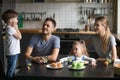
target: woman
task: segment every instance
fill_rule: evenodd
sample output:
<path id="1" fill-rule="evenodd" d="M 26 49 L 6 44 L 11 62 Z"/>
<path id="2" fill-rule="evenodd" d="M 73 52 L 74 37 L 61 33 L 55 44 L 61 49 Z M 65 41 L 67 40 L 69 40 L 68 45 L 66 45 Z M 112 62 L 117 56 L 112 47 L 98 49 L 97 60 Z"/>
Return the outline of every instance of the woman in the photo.
<path id="1" fill-rule="evenodd" d="M 99 58 L 103 58 L 110 59 L 113 61 L 115 61 L 116 58 L 117 60 L 117 53 L 116 46 L 116 42 L 115 38 L 110 31 L 109 26 L 107 25 L 109 25 L 107 17 L 103 16 L 100 16 L 95 19 L 94 28 L 97 34 L 98 33 L 98 35 L 96 35 L 93 39 L 94 46 L 97 53 L 99 57 Z"/>

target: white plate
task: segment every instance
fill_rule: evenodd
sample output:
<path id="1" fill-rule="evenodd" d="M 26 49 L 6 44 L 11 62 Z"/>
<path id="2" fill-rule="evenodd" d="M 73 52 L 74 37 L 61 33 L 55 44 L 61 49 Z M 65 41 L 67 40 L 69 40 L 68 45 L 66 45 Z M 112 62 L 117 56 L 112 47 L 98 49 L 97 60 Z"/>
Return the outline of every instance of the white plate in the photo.
<path id="1" fill-rule="evenodd" d="M 51 64 L 47 64 L 46 67 L 50 69 L 62 69 L 63 67 L 64 66 L 57 68 L 59 67 L 52 67 Z"/>
<path id="2" fill-rule="evenodd" d="M 80 68 L 72 68 L 72 65 L 69 65 L 68 68 L 74 70 L 81 70 L 86 68 L 86 66 L 84 66 Z"/>
<path id="3" fill-rule="evenodd" d="M 90 63 L 88 62 L 90 61 L 81 61 L 84 62 L 85 65 Z M 81 62 L 78 60 L 74 61 L 77 62 Z"/>

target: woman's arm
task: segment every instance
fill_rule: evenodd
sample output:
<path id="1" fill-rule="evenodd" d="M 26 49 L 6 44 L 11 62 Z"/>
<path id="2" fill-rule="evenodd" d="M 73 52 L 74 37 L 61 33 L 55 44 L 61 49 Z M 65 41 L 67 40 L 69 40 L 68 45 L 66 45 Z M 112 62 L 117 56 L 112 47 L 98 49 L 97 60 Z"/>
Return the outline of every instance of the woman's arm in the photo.
<path id="1" fill-rule="evenodd" d="M 116 46 L 112 46 L 112 59 L 114 62 L 116 58 L 117 60 L 117 51 Z"/>

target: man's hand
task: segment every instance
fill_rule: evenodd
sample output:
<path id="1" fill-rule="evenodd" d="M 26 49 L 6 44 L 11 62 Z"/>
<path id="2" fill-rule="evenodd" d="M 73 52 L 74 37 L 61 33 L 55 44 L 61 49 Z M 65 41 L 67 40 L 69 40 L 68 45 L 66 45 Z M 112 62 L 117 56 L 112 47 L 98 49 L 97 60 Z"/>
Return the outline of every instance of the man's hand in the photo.
<path id="1" fill-rule="evenodd" d="M 34 61 L 38 63 L 46 63 L 47 62 L 45 57 L 34 57 L 33 60 Z"/>

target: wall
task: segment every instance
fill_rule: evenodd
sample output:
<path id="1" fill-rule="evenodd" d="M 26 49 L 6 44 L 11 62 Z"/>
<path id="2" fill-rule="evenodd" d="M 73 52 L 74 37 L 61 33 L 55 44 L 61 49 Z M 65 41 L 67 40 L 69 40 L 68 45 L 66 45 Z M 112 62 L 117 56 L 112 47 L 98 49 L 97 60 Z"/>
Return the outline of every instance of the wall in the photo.
<path id="1" fill-rule="evenodd" d="M 57 22 L 57 27 L 62 28 L 67 28 L 65 27 L 74 28 L 78 28 L 83 29 L 85 25 L 86 24 L 81 23 L 82 18 L 84 17 L 84 19 L 87 23 L 88 19 L 88 15 L 87 17 L 84 13 L 86 9 L 84 9 L 82 14 L 81 16 L 80 9 L 82 5 L 84 7 L 82 8 L 87 7 L 88 7 L 88 10 L 91 6 L 93 8 L 97 7 L 101 8 L 102 7 L 106 7 L 110 8 L 111 7 L 105 4 L 93 4 L 89 3 L 91 4 L 87 3 L 86 4 L 75 2 L 68 2 L 66 3 L 17 3 L 16 6 L 16 11 L 21 12 L 37 12 L 35 13 L 42 12 L 46 12 L 46 15 L 43 15 L 43 18 L 42 20 L 43 22 L 46 17 L 53 17 L 53 14 L 55 14 L 55 18 Z M 24 28 L 41 28 L 42 24 L 41 23 L 37 24 L 35 23 L 37 22 L 32 22 L 33 21 L 29 22 L 24 22 Z M 109 15 L 110 17 L 109 17 L 110 19 L 108 20 L 113 20 L 110 18 L 113 16 Z M 90 19 L 93 21 L 91 21 L 93 24 L 94 20 L 95 19 Z M 108 10 L 107 14 L 109 12 Z M 103 12 L 102 10 L 101 13 Z M 93 17 L 95 17 L 94 15 Z M 100 13 L 100 10 L 99 11 Z M 111 23 L 112 25 L 112 22 Z M 111 28 L 112 30 L 112 27 Z"/>
<path id="2" fill-rule="evenodd" d="M 55 18 L 58 24 L 57 23 L 57 27 L 62 27 L 60 28 L 65 27 L 76 27 L 76 28 L 81 26 L 78 21 L 80 16 L 77 11 L 79 10 L 74 6 L 79 6 L 79 4 L 75 3 L 30 3 L 26 4 L 17 4 L 16 6 L 16 10 L 19 12 L 46 12 L 46 15 L 43 16 L 43 21 L 46 17 L 50 17 L 50 16 L 52 17 L 55 12 Z M 35 28 L 42 27 L 37 25 L 36 25 L 31 23 L 29 26 L 30 27 L 31 25 L 31 29 L 34 25 Z M 28 24 L 24 25 L 26 27 L 27 25 Z"/>

